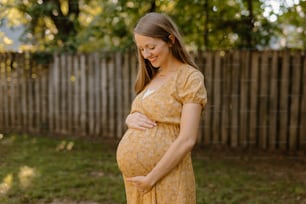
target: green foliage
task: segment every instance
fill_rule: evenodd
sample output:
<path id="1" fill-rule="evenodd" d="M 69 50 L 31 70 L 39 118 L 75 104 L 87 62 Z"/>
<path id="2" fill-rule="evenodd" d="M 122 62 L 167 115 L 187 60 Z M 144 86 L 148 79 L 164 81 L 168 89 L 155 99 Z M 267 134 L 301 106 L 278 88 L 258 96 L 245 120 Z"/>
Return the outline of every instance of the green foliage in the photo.
<path id="1" fill-rule="evenodd" d="M 41 64 L 43 65 L 51 63 L 53 59 L 53 54 L 49 52 L 41 51 L 40 52 L 36 52 L 30 53 L 30 55 L 31 61 L 35 62 L 37 64 Z"/>
<path id="2" fill-rule="evenodd" d="M 272 40 L 286 39 L 286 44 L 279 46 L 294 48 L 305 48 L 305 16 L 306 10 L 305 1 L 301 1 L 297 4 L 287 5 L 285 0 L 279 1 L 280 9 L 277 13 L 265 0 L 227 0 L 223 1 L 211 0 L 173 0 L 169 1 L 161 0 L 144 1 L 140 0 L 99 0 L 95 1 L 85 0 L 38 0 L 21 1 L 7 0 L 0 4 L 0 19 L 8 19 L 11 25 L 24 24 L 27 29 L 23 37 L 24 41 L 33 45 L 33 50 L 37 50 L 60 53 L 89 52 L 101 50 L 126 49 L 133 46 L 133 28 L 140 16 L 151 11 L 165 12 L 173 18 L 181 30 L 190 49 L 232 49 L 236 48 L 245 49 L 270 48 Z M 266 8 L 270 9 L 269 13 L 265 14 Z M 272 16 L 277 20 L 271 20 Z"/>
<path id="3" fill-rule="evenodd" d="M 296 4 L 289 8 L 284 8 L 284 14 L 279 16 L 280 28 L 278 35 L 278 36 L 283 38 L 286 39 L 284 43 L 284 47 L 288 48 L 292 48 L 305 49 L 306 47 L 306 37 L 305 39 L 306 33 L 306 1 L 302 1 L 298 4 Z"/>

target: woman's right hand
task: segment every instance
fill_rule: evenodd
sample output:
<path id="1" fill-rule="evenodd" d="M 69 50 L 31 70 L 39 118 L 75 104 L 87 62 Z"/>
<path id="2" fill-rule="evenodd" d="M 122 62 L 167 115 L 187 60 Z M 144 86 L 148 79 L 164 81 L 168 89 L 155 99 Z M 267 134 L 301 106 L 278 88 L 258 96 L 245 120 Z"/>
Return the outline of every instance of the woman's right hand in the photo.
<path id="1" fill-rule="evenodd" d="M 128 115 L 125 122 L 128 127 L 128 128 L 132 128 L 136 129 L 145 130 L 149 128 L 152 128 L 156 126 L 156 123 L 150 119 L 145 115 L 139 112 L 135 112 Z"/>

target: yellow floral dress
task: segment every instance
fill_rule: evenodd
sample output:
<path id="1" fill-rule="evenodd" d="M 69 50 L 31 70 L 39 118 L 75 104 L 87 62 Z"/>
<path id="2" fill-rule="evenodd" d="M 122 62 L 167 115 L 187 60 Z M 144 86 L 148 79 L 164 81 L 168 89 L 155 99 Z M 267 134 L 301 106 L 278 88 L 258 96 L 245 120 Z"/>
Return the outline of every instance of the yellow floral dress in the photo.
<path id="1" fill-rule="evenodd" d="M 204 106 L 206 102 L 206 90 L 204 84 L 204 77 L 200 71 L 188 65 L 184 65 L 179 68 L 174 75 L 170 78 L 156 90 L 143 98 L 147 88 L 137 95 L 132 104 L 131 113 L 136 112 L 141 112 L 157 123 L 156 127 L 146 130 L 128 129 L 125 133 L 120 142 L 117 149 L 117 161 L 119 168 L 122 172 L 125 183 L 126 197 L 128 204 L 192 204 L 196 203 L 195 188 L 195 181 L 191 158 L 191 153 L 188 153 L 178 165 L 155 185 L 150 192 L 143 194 L 136 189 L 133 185 L 125 181 L 125 178 L 149 174 L 152 168 L 156 165 L 179 134 L 180 128 L 180 118 L 183 104 L 188 103 L 197 103 Z"/>

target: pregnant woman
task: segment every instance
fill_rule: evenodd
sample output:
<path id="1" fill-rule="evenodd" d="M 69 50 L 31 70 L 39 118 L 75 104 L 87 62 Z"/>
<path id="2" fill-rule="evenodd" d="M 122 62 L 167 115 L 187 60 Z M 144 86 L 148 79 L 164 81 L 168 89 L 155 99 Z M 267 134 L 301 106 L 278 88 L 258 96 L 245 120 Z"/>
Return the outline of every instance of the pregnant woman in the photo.
<path id="1" fill-rule="evenodd" d="M 138 52 L 139 69 L 135 85 L 136 97 L 133 102 L 130 114 L 125 118 L 128 129 L 122 138 L 117 149 L 117 162 L 124 179 L 127 203 L 132 204 L 196 204 L 195 181 L 191 158 L 191 151 L 196 142 L 201 114 L 207 100 L 203 76 L 184 47 L 181 36 L 176 26 L 170 18 L 164 14 L 156 13 L 148 13 L 140 19 L 134 30 L 134 38 Z"/>

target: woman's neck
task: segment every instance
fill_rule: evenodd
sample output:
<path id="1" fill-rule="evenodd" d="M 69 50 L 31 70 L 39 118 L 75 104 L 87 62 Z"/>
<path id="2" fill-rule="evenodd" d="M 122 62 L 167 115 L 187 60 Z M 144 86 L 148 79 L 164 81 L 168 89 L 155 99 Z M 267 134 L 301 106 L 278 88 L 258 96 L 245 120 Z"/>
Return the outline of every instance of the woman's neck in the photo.
<path id="1" fill-rule="evenodd" d="M 158 71 L 159 74 L 164 75 L 165 75 L 171 72 L 175 72 L 183 63 L 176 59 L 171 59 L 173 60 L 169 60 L 166 65 L 160 67 Z"/>

